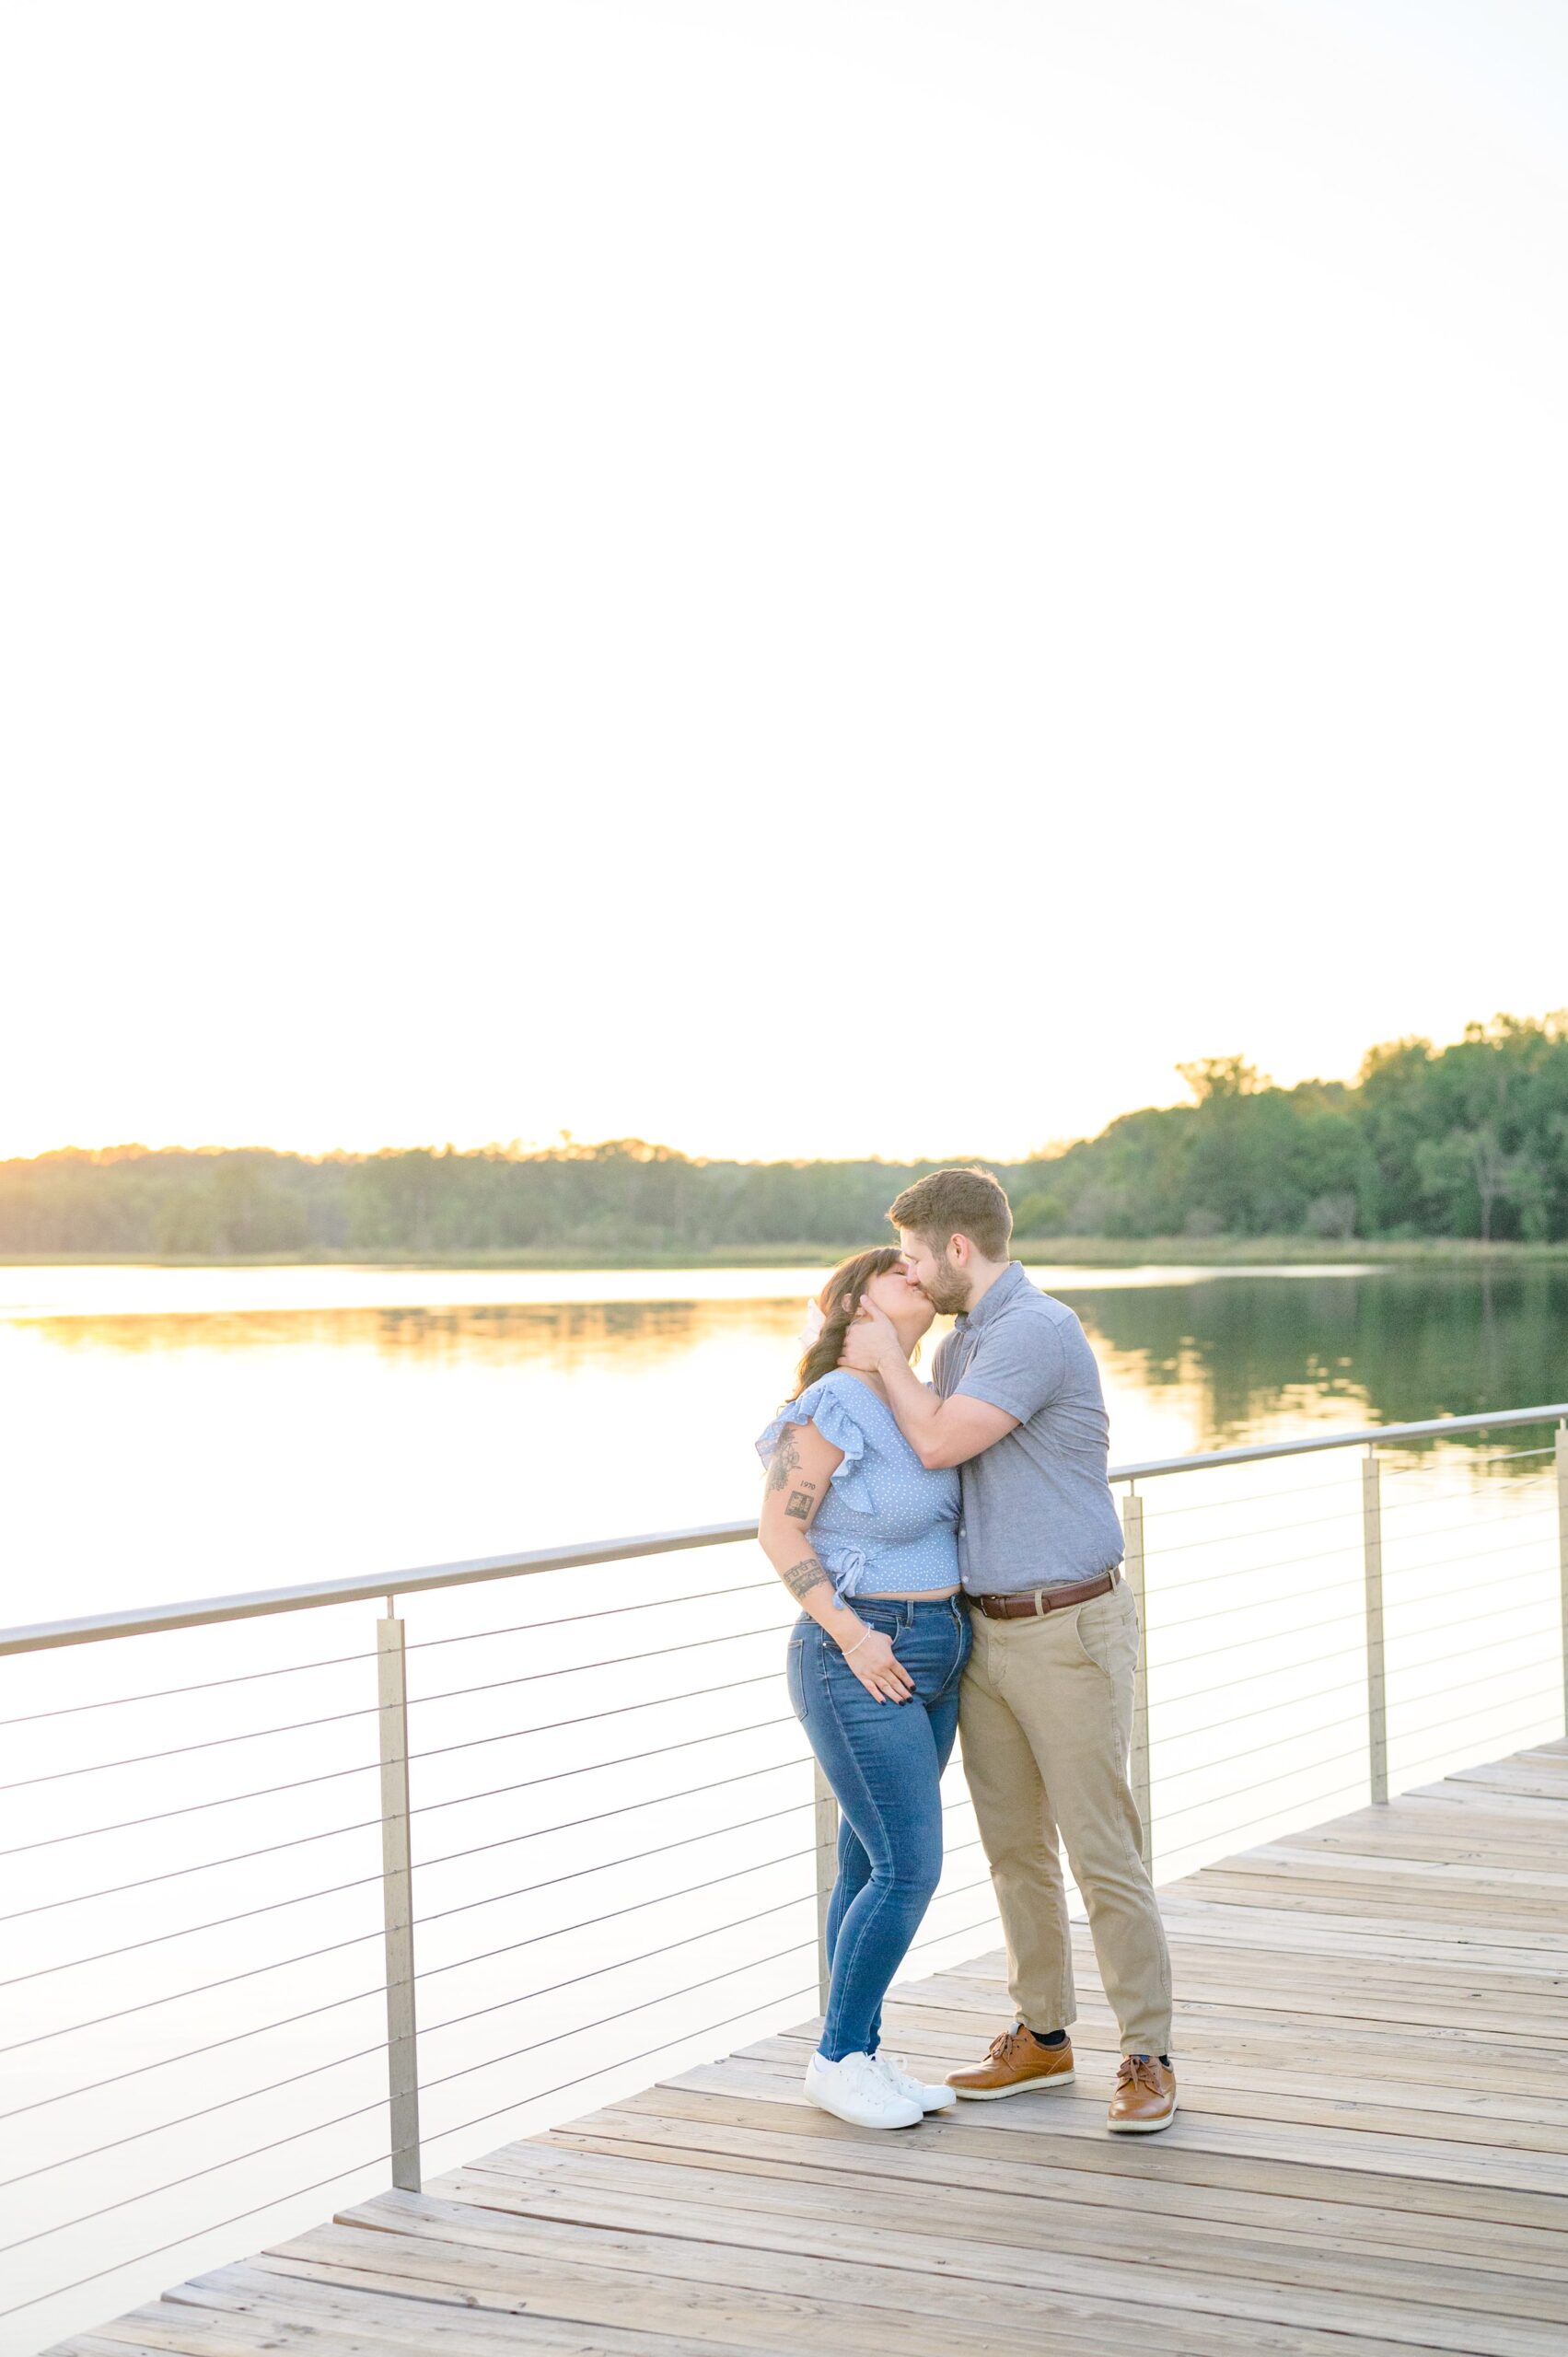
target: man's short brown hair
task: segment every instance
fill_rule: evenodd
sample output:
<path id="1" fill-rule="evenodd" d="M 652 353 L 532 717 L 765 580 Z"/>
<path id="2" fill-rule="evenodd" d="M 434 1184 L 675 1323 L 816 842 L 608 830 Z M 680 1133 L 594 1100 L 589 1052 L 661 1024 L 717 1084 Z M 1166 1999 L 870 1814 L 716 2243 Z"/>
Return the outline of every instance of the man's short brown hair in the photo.
<path id="1" fill-rule="evenodd" d="M 953 1168 L 934 1171 L 900 1193 L 887 1215 L 896 1228 L 915 1232 L 939 1251 L 944 1249 L 954 1234 L 965 1235 L 986 1260 L 1000 1262 L 1007 1258 L 1013 1218 L 1006 1192 L 995 1177 L 979 1167 Z"/>

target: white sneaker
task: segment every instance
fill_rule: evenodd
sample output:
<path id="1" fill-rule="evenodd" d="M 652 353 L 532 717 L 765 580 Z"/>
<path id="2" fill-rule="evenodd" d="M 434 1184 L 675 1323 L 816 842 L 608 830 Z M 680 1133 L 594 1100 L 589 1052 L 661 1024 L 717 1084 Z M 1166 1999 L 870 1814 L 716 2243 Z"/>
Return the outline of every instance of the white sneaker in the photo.
<path id="1" fill-rule="evenodd" d="M 896 2059 L 880 2049 L 872 2060 L 889 2084 L 908 2100 L 918 2103 L 924 2114 L 941 2111 L 955 2107 L 958 2099 L 956 2092 L 950 2085 L 924 2084 L 911 2077 L 904 2072 Z"/>
<path id="2" fill-rule="evenodd" d="M 922 2104 L 895 2086 L 869 2054 L 856 2051 L 837 2061 L 830 2061 L 818 2053 L 812 2056 L 805 2073 L 804 2090 L 808 2102 L 849 2123 L 862 2127 L 892 2129 L 918 2124 L 924 2115 Z"/>

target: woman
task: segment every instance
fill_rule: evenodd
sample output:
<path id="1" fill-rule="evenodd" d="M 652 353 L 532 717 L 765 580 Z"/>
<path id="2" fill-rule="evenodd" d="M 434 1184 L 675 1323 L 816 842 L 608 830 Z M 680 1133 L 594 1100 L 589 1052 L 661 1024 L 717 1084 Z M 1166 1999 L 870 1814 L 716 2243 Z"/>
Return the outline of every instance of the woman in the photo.
<path id="1" fill-rule="evenodd" d="M 954 2103 L 953 2090 L 913 2082 L 879 2051 L 880 2005 L 937 1886 L 943 1859 L 939 1779 L 951 1751 L 970 1634 L 960 1600 L 956 1533 L 960 1492 L 957 1471 L 926 1469 L 903 1437 L 877 1379 L 838 1367 L 844 1337 L 863 1297 L 887 1313 L 911 1355 L 935 1313 L 890 1247 L 851 1256 L 829 1278 L 810 1313 L 818 1327 L 798 1369 L 796 1391 L 757 1443 L 769 1468 L 759 1534 L 766 1554 L 803 1609 L 787 1648 L 790 1699 L 841 1806 L 839 1868 L 825 1930 L 831 1984 L 821 2041 L 805 2077 L 807 2100 L 855 2125 L 900 2127 Z"/>

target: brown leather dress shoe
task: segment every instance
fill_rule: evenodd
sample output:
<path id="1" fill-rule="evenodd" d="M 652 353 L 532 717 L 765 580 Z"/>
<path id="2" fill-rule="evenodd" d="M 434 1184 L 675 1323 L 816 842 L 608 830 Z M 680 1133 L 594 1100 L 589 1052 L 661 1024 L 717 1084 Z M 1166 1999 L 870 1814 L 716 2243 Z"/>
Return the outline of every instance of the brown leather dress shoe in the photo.
<path id="1" fill-rule="evenodd" d="M 1153 2056 L 1123 2056 L 1120 2063 L 1115 2088 L 1108 2114 L 1108 2128 L 1114 2132 L 1155 2132 L 1168 2126 L 1176 2114 L 1178 2099 L 1174 2071 Z"/>
<path id="2" fill-rule="evenodd" d="M 947 2082 L 962 2099 L 993 2100 L 1034 2089 L 1046 2089 L 1072 2084 L 1075 2076 L 1070 2042 L 1053 2047 L 1042 2047 L 1028 2030 L 1021 2027 L 1000 2034 L 992 2043 L 986 2061 L 973 2069 L 949 2073 Z"/>

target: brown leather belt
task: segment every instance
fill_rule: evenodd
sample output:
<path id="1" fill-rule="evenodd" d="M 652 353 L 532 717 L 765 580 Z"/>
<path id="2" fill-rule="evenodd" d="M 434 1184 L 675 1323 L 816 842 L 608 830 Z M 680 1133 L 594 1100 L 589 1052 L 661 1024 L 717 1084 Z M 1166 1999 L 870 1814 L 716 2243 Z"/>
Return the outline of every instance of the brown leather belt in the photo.
<path id="1" fill-rule="evenodd" d="M 1120 1582 L 1120 1571 L 1112 1570 L 1089 1580 L 1067 1586 L 1009 1594 L 972 1595 L 968 1601 L 991 1620 L 1006 1620 L 1043 1616 L 1059 1609 L 1069 1608 L 1111 1591 Z"/>

